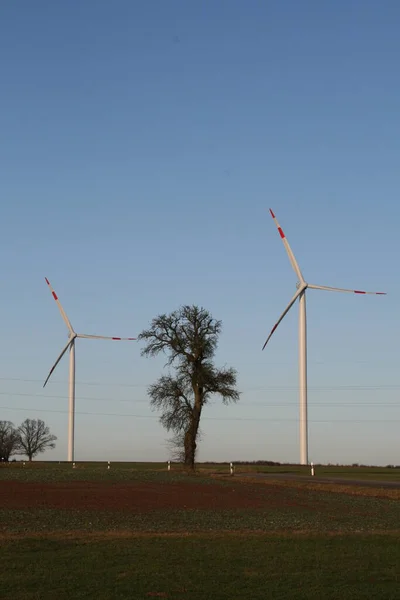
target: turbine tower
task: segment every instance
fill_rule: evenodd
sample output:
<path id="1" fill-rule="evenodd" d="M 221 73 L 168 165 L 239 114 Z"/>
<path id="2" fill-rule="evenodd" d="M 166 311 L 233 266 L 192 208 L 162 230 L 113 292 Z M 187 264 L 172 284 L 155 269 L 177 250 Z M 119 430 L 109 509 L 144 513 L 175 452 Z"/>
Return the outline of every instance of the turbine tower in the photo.
<path id="1" fill-rule="evenodd" d="M 81 334 L 77 334 L 73 328 L 60 302 L 58 297 L 47 278 L 44 278 L 58 307 L 62 317 L 68 329 L 68 341 L 52 367 L 44 383 L 43 387 L 45 387 L 52 374 L 65 353 L 69 350 L 69 403 L 68 444 L 68 462 L 74 462 L 74 441 L 75 419 L 75 342 L 76 338 L 96 339 L 104 339 L 118 341 L 132 341 L 137 338 L 108 337 L 104 336 Z"/>
<path id="2" fill-rule="evenodd" d="M 305 280 L 287 239 L 272 210 L 270 209 L 271 215 L 275 223 L 286 250 L 293 269 L 297 275 L 298 281 L 296 286 L 297 290 L 286 308 L 272 329 L 263 347 L 263 350 L 280 323 L 295 303 L 298 298 L 299 302 L 299 393 L 300 415 L 300 464 L 304 465 L 308 464 L 308 427 L 307 404 L 307 335 L 306 312 L 306 288 L 337 292 L 344 292 L 356 294 L 387 295 L 383 292 L 369 292 L 309 284 Z"/>

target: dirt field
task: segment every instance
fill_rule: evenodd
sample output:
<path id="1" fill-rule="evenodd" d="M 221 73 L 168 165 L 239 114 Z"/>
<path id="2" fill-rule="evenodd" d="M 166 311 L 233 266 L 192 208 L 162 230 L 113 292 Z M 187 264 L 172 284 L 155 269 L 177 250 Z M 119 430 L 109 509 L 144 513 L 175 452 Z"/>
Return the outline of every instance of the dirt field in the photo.
<path id="1" fill-rule="evenodd" d="M 121 510 L 133 512 L 147 512 L 153 510 L 176 509 L 193 509 L 210 510 L 214 509 L 279 508 L 292 506 L 316 509 L 302 499 L 299 501 L 282 497 L 282 489 L 278 486 L 257 486 L 243 483 L 230 485 L 185 483 L 134 482 L 130 483 L 73 482 L 44 483 L 0 481 L 0 506 L 5 509 L 46 508 L 92 510 Z"/>

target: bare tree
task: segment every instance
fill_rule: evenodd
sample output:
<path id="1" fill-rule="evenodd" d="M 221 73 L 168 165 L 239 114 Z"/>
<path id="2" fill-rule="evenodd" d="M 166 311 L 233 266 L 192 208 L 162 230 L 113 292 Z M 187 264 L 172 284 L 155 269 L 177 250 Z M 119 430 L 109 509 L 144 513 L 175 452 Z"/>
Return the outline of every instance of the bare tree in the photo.
<path id="1" fill-rule="evenodd" d="M 187 467 L 194 469 L 200 421 L 203 408 L 209 401 L 213 395 L 220 395 L 224 404 L 238 401 L 240 395 L 236 388 L 236 371 L 232 368 L 215 368 L 213 361 L 222 325 L 221 321 L 216 321 L 209 312 L 196 306 L 184 306 L 168 315 L 163 314 L 153 319 L 150 328 L 139 335 L 139 339 L 147 342 L 141 355 L 151 357 L 164 353 L 168 356 L 167 367 L 175 367 L 175 373 L 161 376 L 148 390 L 151 407 L 162 411 L 160 422 L 169 431 L 173 431 L 175 435 L 172 440 L 176 447 L 179 442 L 184 453 L 184 462 Z"/>
<path id="2" fill-rule="evenodd" d="M 55 449 L 55 444 L 56 436 L 51 434 L 48 426 L 40 419 L 36 420 L 26 419 L 18 428 L 20 447 L 20 452 L 27 455 L 30 462 L 38 454 L 43 452 L 47 449 Z"/>
<path id="3" fill-rule="evenodd" d="M 9 421 L 0 421 L 0 461 L 8 462 L 11 456 L 17 453 L 20 447 L 19 440 L 19 436 L 18 432 L 15 428 L 13 423 Z"/>

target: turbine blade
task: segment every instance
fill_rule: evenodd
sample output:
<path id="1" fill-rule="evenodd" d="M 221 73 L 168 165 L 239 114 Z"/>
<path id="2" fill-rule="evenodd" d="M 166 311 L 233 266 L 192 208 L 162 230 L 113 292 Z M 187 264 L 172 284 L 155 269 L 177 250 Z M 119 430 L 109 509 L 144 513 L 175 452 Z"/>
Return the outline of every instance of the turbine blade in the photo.
<path id="1" fill-rule="evenodd" d="M 127 338 L 119 337 L 101 336 L 95 335 L 77 334 L 77 338 L 95 339 L 113 340 L 116 341 L 132 341 L 138 339 L 136 338 Z"/>
<path id="2" fill-rule="evenodd" d="M 312 284 L 308 284 L 308 287 L 314 289 L 329 291 L 341 292 L 358 294 L 379 295 L 387 295 L 386 292 L 373 292 L 357 290 L 348 289 L 331 287 L 327 286 L 321 286 Z"/>
<path id="3" fill-rule="evenodd" d="M 279 233 L 284 245 L 293 269 L 298 277 L 300 282 L 304 282 L 304 278 L 302 274 L 299 266 L 287 239 L 273 211 L 269 209 L 272 217 L 274 221 Z"/>
<path id="4" fill-rule="evenodd" d="M 58 297 L 47 278 L 45 278 L 45 280 L 51 292 L 53 297 L 56 302 L 62 317 L 67 327 L 71 333 L 75 333 L 71 324 L 60 302 Z"/>
<path id="5" fill-rule="evenodd" d="M 52 367 L 44 383 L 43 388 L 45 387 L 52 374 L 63 356 L 72 344 L 74 343 L 75 337 L 71 339 L 70 339 L 58 357 L 56 361 Z"/>
<path id="6" fill-rule="evenodd" d="M 288 305 L 274 326 L 271 331 L 266 341 L 263 346 L 262 351 L 265 348 L 268 342 L 280 323 L 289 311 L 292 306 L 293 306 L 297 299 L 300 295 L 306 288 L 307 287 L 303 286 L 298 289 Z"/>

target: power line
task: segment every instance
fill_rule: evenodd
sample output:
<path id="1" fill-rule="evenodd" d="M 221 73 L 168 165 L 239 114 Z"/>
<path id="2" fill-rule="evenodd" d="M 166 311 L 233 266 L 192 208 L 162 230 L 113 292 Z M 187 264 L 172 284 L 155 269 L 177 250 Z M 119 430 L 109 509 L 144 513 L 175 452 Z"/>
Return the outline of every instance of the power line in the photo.
<path id="1" fill-rule="evenodd" d="M 372 407 L 400 407 L 400 402 L 341 402 L 329 401 L 331 402 L 309 402 L 308 406 L 333 407 L 351 407 L 355 406 Z M 111 402 L 132 403 L 136 404 L 149 403 L 149 399 L 133 399 L 109 398 L 99 398 L 93 397 L 77 396 L 77 401 Z M 64 395 L 40 394 L 33 394 L 21 392 L 0 392 L 0 395 L 11 397 L 22 397 L 37 398 L 56 399 L 67 400 L 68 396 Z M 274 402 L 253 402 L 243 401 L 240 406 L 269 407 L 289 407 L 298 405 L 298 401 L 291 401 L 291 402 L 275 400 Z"/>
<path id="2" fill-rule="evenodd" d="M 308 391 L 360 391 L 394 391 L 400 389 L 400 384 L 370 384 L 366 385 L 358 384 L 349 384 L 345 385 L 308 386 Z M 77 385 L 97 386 L 101 387 L 108 386 L 119 388 L 146 388 L 151 384 L 133 384 L 102 382 L 76 382 Z M 294 385 L 290 386 L 274 385 L 272 386 L 258 386 L 245 388 L 244 392 L 265 391 L 298 391 L 300 386 Z M 0 377 L 0 381 L 26 382 L 43 383 L 43 380 L 33 379 Z M 67 385 L 68 381 L 52 381 L 53 385 L 60 384 Z"/>
<path id="3" fill-rule="evenodd" d="M 246 421 L 258 421 L 281 422 L 294 422 L 298 423 L 300 419 L 289 418 L 276 419 L 249 417 L 202 417 L 203 420 L 218 421 L 237 421 L 241 422 Z M 400 422 L 400 419 L 375 420 L 355 419 L 330 419 L 328 420 L 309 420 L 309 422 L 318 423 L 387 423 Z M 125 417 L 151 419 L 159 419 L 159 416 L 151 415 L 140 415 L 129 413 L 125 414 L 117 413 L 96 413 L 92 412 L 76 411 L 75 414 L 80 415 L 118 417 L 127 418 Z M 0 410 L 23 411 L 29 412 L 31 411 L 45 413 L 69 414 L 67 410 L 45 409 L 0 406 Z"/>
<path id="4" fill-rule="evenodd" d="M 147 387 L 148 384 L 130 384 L 106 382 L 90 382 L 76 381 L 76 385 L 99 386 L 127 387 Z M 39 383 L 43 384 L 43 379 L 14 378 L 5 377 L 0 377 L 0 381 L 30 382 L 35 383 Z M 68 381 L 64 381 L 62 380 L 58 381 L 54 381 L 50 380 L 49 384 L 55 385 L 60 384 L 68 384 Z"/>

